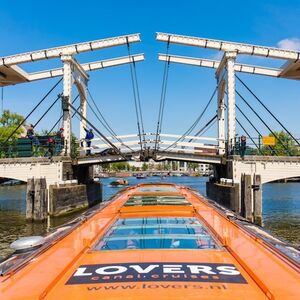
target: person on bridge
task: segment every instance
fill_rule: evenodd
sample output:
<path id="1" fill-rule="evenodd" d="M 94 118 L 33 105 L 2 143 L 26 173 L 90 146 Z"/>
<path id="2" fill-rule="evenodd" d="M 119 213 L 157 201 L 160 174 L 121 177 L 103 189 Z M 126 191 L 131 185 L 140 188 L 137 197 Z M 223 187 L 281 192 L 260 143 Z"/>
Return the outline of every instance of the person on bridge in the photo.
<path id="1" fill-rule="evenodd" d="M 27 129 L 27 131 L 26 135 L 28 138 L 29 139 L 32 141 L 34 137 L 34 128 L 32 124 L 31 123 Z"/>
<path id="2" fill-rule="evenodd" d="M 240 154 L 241 158 L 244 158 L 246 150 L 246 141 L 247 139 L 245 135 L 242 135 L 240 141 Z"/>
<path id="3" fill-rule="evenodd" d="M 87 132 L 86 133 L 85 139 L 87 148 L 88 148 L 86 152 L 87 155 L 91 155 L 91 144 L 93 137 L 94 139 L 94 134 L 92 129 L 89 129 L 89 130 L 85 128 L 83 129 Z"/>
<path id="4" fill-rule="evenodd" d="M 51 159 L 54 154 L 54 150 L 55 142 L 53 137 L 49 136 L 48 139 L 48 148 L 49 158 Z"/>
<path id="5" fill-rule="evenodd" d="M 60 128 L 59 131 L 57 131 L 56 137 L 62 139 L 64 138 L 63 134 L 64 130 L 63 128 Z"/>
<path id="6" fill-rule="evenodd" d="M 60 128 L 57 132 L 56 134 L 55 143 L 56 152 L 61 154 L 62 150 L 63 147 L 64 149 L 64 129 L 62 128 Z"/>
<path id="7" fill-rule="evenodd" d="M 39 149 L 40 145 L 40 142 L 37 136 L 33 136 L 32 141 L 33 148 L 33 152 L 34 156 L 38 156 Z"/>

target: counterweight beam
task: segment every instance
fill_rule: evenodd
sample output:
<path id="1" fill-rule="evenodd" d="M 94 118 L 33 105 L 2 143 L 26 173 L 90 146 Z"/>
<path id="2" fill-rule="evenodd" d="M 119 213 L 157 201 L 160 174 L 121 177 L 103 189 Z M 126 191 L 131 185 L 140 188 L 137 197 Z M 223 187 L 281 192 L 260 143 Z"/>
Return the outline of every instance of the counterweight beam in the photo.
<path id="1" fill-rule="evenodd" d="M 133 35 L 128 35 L 104 39 L 95 40 L 81 43 L 52 48 L 30 52 L 9 56 L 4 57 L 0 57 L 0 66 L 4 65 L 5 66 L 20 64 L 24 63 L 53 58 L 58 58 L 64 55 L 72 55 L 84 52 L 87 52 L 101 49 L 121 45 L 125 45 L 131 43 L 140 42 L 140 34 L 131 34 Z"/>
<path id="2" fill-rule="evenodd" d="M 248 44 L 231 42 L 212 39 L 203 38 L 164 33 L 157 33 L 157 40 L 166 42 L 170 43 L 181 44 L 190 46 L 194 46 L 202 48 L 214 49 L 220 51 L 236 51 L 240 54 L 245 54 L 265 57 L 268 58 L 286 59 L 293 60 L 300 60 L 300 52 L 289 50 L 271 47 L 252 45 Z"/>
<path id="3" fill-rule="evenodd" d="M 218 69 L 219 65 L 220 65 L 220 61 L 207 59 L 190 57 L 180 56 L 173 55 L 159 54 L 159 60 L 162 61 L 169 61 L 175 63 L 191 65 L 200 67 L 204 67 L 209 68 Z M 282 69 L 270 68 L 251 65 L 241 64 L 235 63 L 234 70 L 237 72 L 249 73 L 252 74 L 269 76 L 274 77 L 279 77 L 281 72 L 282 72 Z"/>

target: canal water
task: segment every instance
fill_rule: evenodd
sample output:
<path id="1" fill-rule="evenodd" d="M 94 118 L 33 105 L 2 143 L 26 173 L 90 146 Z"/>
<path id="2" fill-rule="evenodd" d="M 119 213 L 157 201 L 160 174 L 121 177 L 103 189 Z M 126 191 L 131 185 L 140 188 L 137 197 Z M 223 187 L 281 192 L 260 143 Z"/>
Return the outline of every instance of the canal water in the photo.
<path id="1" fill-rule="evenodd" d="M 263 220 L 265 229 L 284 240 L 299 248 L 300 248 L 300 182 L 293 183 L 271 183 L 263 185 Z M 55 227 L 64 223 L 77 216 L 79 213 L 52 219 L 44 223 L 36 223 L 26 222 L 25 217 L 25 203 L 26 185 L 21 185 L 17 186 L 0 186 L 0 258 L 12 252 L 9 248 L 9 244 L 21 236 L 38 235 L 45 234 L 49 228 Z M 161 179 L 158 177 L 149 177 L 145 179 L 137 179 L 132 177 L 128 179 L 130 185 L 134 185 L 143 182 L 171 182 L 188 186 L 196 190 L 205 196 L 205 184 L 208 177 L 169 177 L 165 179 Z M 113 178 L 105 178 L 101 180 L 103 184 L 103 194 L 105 201 L 113 196 L 119 189 L 110 187 L 109 185 Z"/>

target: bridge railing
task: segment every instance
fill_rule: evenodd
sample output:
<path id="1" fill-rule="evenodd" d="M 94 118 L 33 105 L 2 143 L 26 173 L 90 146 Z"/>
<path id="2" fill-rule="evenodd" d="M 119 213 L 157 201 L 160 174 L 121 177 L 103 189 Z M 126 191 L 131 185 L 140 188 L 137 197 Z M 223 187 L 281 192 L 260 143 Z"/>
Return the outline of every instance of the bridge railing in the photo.
<path id="1" fill-rule="evenodd" d="M 156 150 L 163 151 L 184 153 L 195 154 L 216 154 L 218 151 L 218 139 L 210 137 L 186 136 L 180 140 L 182 136 L 173 134 L 160 134 L 156 141 L 156 133 L 148 133 L 141 137 L 142 142 L 141 142 L 138 134 L 133 134 L 118 136 L 114 138 L 112 137 L 106 137 L 113 142 L 116 147 L 120 149 L 122 153 L 129 153 L 134 151 L 138 151 L 142 149 L 154 149 L 156 145 Z M 92 153 L 100 153 L 104 151 L 109 148 L 102 138 L 98 138 L 93 140 L 91 149 Z M 114 141 L 116 138 L 120 140 L 116 142 Z M 89 148 L 86 147 L 82 150 L 86 150 Z"/>
<path id="2" fill-rule="evenodd" d="M 47 157 L 55 155 L 62 155 L 64 151 L 64 143 L 63 139 L 58 137 L 52 136 L 36 136 L 31 139 L 27 138 L 20 138 L 13 141 L 8 142 L 4 143 L 5 142 L 0 142 L 0 158 L 6 158 L 27 157 Z M 53 138 L 53 143 L 49 145 L 49 138 Z"/>

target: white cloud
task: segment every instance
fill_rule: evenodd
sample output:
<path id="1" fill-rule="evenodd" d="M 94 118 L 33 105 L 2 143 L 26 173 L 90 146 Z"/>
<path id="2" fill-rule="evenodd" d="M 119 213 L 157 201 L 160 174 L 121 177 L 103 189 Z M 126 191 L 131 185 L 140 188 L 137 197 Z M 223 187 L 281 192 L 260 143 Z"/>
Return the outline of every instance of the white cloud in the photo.
<path id="1" fill-rule="evenodd" d="M 284 39 L 278 42 L 277 44 L 279 48 L 287 49 L 291 50 L 300 51 L 300 39 L 298 38 L 286 38 L 288 39 Z"/>

